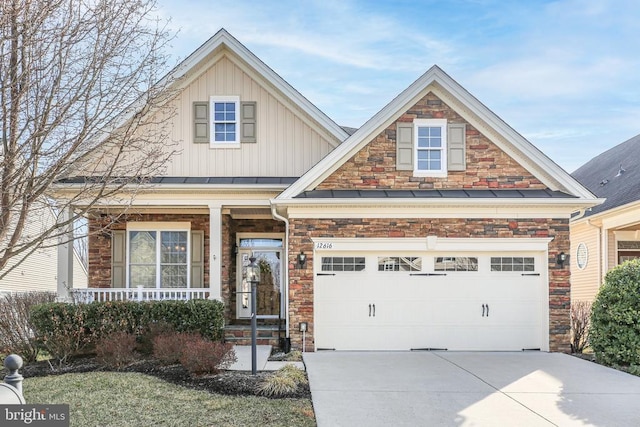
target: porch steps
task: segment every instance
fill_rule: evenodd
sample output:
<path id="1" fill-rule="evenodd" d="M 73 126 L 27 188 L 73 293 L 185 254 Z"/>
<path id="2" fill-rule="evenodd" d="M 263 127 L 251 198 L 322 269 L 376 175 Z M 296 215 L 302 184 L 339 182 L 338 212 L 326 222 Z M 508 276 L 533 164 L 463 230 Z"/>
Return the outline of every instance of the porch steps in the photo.
<path id="1" fill-rule="evenodd" d="M 224 329 L 224 336 L 225 342 L 232 343 L 236 345 L 251 345 L 251 325 L 227 325 Z M 257 345 L 270 345 L 276 347 L 280 346 L 279 339 L 280 336 L 284 337 L 286 332 L 282 331 L 279 336 L 277 325 L 259 325 L 257 328 Z"/>

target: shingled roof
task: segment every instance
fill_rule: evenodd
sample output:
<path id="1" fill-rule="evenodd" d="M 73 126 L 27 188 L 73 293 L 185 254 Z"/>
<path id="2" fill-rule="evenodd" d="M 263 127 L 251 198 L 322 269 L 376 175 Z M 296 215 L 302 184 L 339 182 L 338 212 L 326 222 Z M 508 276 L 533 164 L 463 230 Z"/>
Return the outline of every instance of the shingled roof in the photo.
<path id="1" fill-rule="evenodd" d="M 607 198 L 604 203 L 589 210 L 585 216 L 593 215 L 611 209 L 636 201 L 640 200 L 640 134 L 598 155 L 573 172 L 572 176 L 599 198 Z"/>

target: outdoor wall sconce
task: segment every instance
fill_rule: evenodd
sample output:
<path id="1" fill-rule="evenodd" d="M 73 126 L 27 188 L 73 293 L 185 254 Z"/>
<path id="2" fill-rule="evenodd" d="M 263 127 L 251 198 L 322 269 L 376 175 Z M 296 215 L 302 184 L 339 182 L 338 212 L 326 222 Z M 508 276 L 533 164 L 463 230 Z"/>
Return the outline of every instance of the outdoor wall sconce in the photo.
<path id="1" fill-rule="evenodd" d="M 559 252 L 561 253 L 557 254 L 556 260 L 557 264 L 561 267 L 564 267 L 564 263 L 567 261 L 568 255 L 563 252 Z"/>
<path id="2" fill-rule="evenodd" d="M 299 268 L 304 268 L 304 267 L 306 263 L 306 254 L 305 254 L 301 251 L 297 256 L 298 269 Z"/>

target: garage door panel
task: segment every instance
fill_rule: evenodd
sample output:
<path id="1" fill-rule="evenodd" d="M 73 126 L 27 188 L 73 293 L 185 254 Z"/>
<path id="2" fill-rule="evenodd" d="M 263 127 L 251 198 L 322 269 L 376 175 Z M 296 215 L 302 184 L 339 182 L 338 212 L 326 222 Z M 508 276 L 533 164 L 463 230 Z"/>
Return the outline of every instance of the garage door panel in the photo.
<path id="1" fill-rule="evenodd" d="M 536 272 L 493 271 L 497 262 L 497 269 L 523 268 L 528 263 L 527 268 L 534 268 L 533 260 L 541 265 L 535 265 L 536 271 L 542 271 L 546 257 L 531 252 L 514 258 L 511 254 L 484 253 L 466 254 L 462 257 L 424 252 L 420 255 L 423 261 L 417 262 L 415 253 L 398 256 L 372 251 L 368 253 L 339 253 L 340 257 L 366 258 L 366 269 L 362 265 L 360 271 L 336 272 L 334 276 L 317 276 L 314 284 L 315 324 L 315 339 L 317 348 L 334 348 L 340 350 L 406 350 L 414 348 L 446 348 L 450 350 L 520 350 L 524 348 L 539 348 L 544 337 L 541 327 L 544 322 L 544 282 Z M 434 271 L 434 266 L 454 261 L 458 268 L 464 258 L 473 258 L 475 271 Z M 401 268 L 407 268 L 407 261 L 421 271 L 393 271 L 393 260 L 403 259 Z M 381 270 L 381 260 L 388 264 Z"/>

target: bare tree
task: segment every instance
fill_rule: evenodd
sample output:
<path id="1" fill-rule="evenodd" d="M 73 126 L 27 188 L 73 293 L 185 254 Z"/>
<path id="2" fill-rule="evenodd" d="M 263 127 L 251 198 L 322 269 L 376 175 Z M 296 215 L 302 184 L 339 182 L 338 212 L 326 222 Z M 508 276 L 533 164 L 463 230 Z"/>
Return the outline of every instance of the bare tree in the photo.
<path id="1" fill-rule="evenodd" d="M 98 200 L 118 195 L 123 204 L 133 197 L 137 185 L 160 173 L 172 153 L 168 130 L 163 125 L 172 114 L 167 101 L 172 95 L 170 78 L 159 79 L 159 74 L 167 71 L 167 58 L 162 52 L 171 38 L 162 22 L 155 18 L 155 0 L 3 0 L 0 5 L 0 122 L 2 143 L 0 157 L 0 279 L 19 264 L 8 261 L 27 255 L 44 246 L 59 244 L 60 225 L 71 224 L 86 214 Z M 66 182 L 72 189 L 63 197 L 51 198 L 51 189 Z M 51 212 L 58 217 L 58 223 L 43 220 Z M 70 218 L 59 216 L 70 207 L 74 208 Z M 33 222 L 39 222 L 35 232 Z"/>

